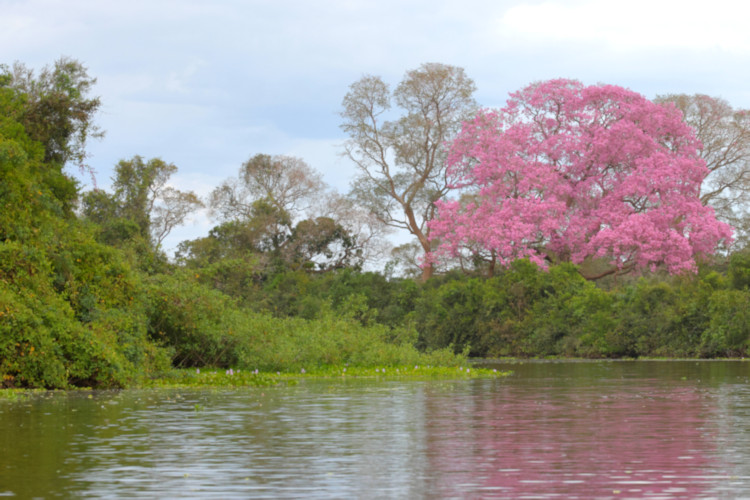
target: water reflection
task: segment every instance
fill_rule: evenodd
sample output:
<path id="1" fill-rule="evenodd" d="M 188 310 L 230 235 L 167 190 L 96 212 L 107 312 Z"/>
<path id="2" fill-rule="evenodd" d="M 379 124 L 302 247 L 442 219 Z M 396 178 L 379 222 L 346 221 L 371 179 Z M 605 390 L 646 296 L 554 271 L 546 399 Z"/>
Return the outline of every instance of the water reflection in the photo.
<path id="1" fill-rule="evenodd" d="M 0 493 L 25 498 L 101 498 L 178 496 L 184 498 L 382 498 L 405 497 L 413 498 L 628 497 L 735 497 L 750 490 L 750 394 L 747 383 L 747 363 L 666 363 L 584 363 L 526 364 L 513 367 L 517 375 L 506 380 L 441 382 L 357 381 L 306 381 L 293 388 L 187 391 L 135 391 L 59 395 L 18 403 L 0 402 Z"/>
<path id="2" fill-rule="evenodd" d="M 514 497 L 525 495 L 570 497 L 575 495 L 600 498 L 616 495 L 639 497 L 649 495 L 701 496 L 723 475 L 715 454 L 716 435 L 710 423 L 716 416 L 705 393 L 686 388 L 677 388 L 667 391 L 644 385 L 631 385 L 626 388 L 611 387 L 604 395 L 595 386 L 562 393 L 557 387 L 539 387 L 533 393 L 512 387 L 497 390 L 491 398 L 461 397 L 446 402 L 431 398 L 429 412 L 434 417 L 426 423 L 431 437 L 430 456 L 434 458 L 432 468 L 452 472 L 440 476 L 436 490 L 452 495 L 459 495 L 467 490 Z"/>

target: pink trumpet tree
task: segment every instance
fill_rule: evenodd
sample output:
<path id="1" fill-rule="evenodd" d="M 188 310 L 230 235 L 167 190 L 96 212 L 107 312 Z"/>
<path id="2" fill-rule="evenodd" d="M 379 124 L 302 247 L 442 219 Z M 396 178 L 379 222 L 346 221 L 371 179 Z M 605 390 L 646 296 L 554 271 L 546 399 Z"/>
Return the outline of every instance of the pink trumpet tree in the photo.
<path id="1" fill-rule="evenodd" d="M 697 255 L 714 253 L 719 245 L 732 242 L 732 228 L 717 220 L 711 207 L 703 206 L 699 197 L 701 185 L 709 170 L 699 155 L 699 144 L 692 129 L 682 121 L 681 113 L 673 106 L 661 106 L 632 91 L 613 85 L 585 86 L 576 81 L 559 79 L 533 84 L 511 95 L 506 107 L 498 111 L 485 110 L 466 123 L 450 146 L 446 171 L 462 199 L 437 202 L 439 215 L 431 224 L 431 237 L 440 244 L 427 258 L 436 259 L 445 254 L 455 256 L 469 249 L 487 252 L 502 266 L 518 258 L 528 258 L 545 268 L 547 262 L 571 261 L 579 264 L 590 258 L 610 262 L 606 270 L 588 278 L 635 270 L 663 267 L 671 273 L 694 270 Z"/>

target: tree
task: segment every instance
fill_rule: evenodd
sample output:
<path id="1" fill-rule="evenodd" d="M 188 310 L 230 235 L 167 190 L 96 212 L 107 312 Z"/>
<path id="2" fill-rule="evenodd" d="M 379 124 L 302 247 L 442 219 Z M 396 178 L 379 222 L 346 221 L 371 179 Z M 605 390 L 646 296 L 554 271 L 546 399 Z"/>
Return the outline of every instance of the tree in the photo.
<path id="1" fill-rule="evenodd" d="M 175 165 L 156 158 L 146 161 L 138 154 L 129 160 L 121 160 L 115 167 L 115 175 L 113 182 L 114 193 L 110 194 L 98 189 L 87 193 L 82 200 L 82 212 L 85 217 L 101 225 L 107 234 L 119 234 L 124 239 L 130 238 L 134 232 L 128 228 L 134 226 L 143 238 L 151 243 L 154 249 L 159 250 L 162 243 L 174 227 L 181 225 L 189 215 L 205 205 L 193 191 L 180 191 L 168 185 L 169 178 L 178 170 Z"/>
<path id="2" fill-rule="evenodd" d="M 259 200 L 254 203 L 252 217 L 227 221 L 213 228 L 206 237 L 180 243 L 178 258 L 184 263 L 194 267 L 208 266 L 227 259 L 251 263 L 255 274 L 271 274 L 279 269 L 288 270 L 326 271 L 348 267 L 359 268 L 362 264 L 362 252 L 356 243 L 356 238 L 344 227 L 331 218 L 322 216 L 305 219 L 293 224 L 287 213 L 278 209 L 264 200 Z"/>
<path id="3" fill-rule="evenodd" d="M 211 193 L 210 204 L 212 211 L 219 219 L 224 220 L 254 217 L 254 203 L 261 199 L 280 210 L 287 212 L 293 217 L 300 215 L 324 188 L 320 174 L 299 158 L 280 155 L 274 156 L 259 154 L 252 157 L 241 166 L 238 179 L 229 179 Z"/>
<path id="4" fill-rule="evenodd" d="M 701 94 L 690 95 L 682 94 L 672 94 L 657 97 L 655 101 L 661 104 L 673 103 L 683 114 L 685 122 L 693 128 L 700 143 L 700 155 L 707 162 L 708 174 L 703 183 L 701 193 L 702 203 L 713 207 L 719 219 L 734 226 L 738 242 L 743 245 L 747 245 L 750 234 L 750 215 L 747 210 L 750 205 L 750 110 L 734 109 L 726 100 Z"/>
<path id="5" fill-rule="evenodd" d="M 438 201 L 439 217 L 432 225 L 433 237 L 443 242 L 433 259 L 442 253 L 456 255 L 466 246 L 476 246 L 495 253 L 499 263 L 506 266 L 515 259 L 525 257 L 545 267 L 547 261 L 571 261 L 578 264 L 595 259 L 605 259 L 609 266 L 589 279 L 639 269 L 663 267 L 672 273 L 694 269 L 696 256 L 713 253 L 719 244 L 731 242 L 731 227 L 716 220 L 713 209 L 702 204 L 698 192 L 708 170 L 698 154 L 698 142 L 675 108 L 660 106 L 631 91 L 612 85 L 585 86 L 572 80 L 552 80 L 531 85 L 514 94 L 500 112 L 485 111 L 466 124 L 452 144 L 448 158 L 449 174 L 456 177 L 453 187 L 475 195 L 475 200 L 462 205 L 459 201 Z"/>
<path id="6" fill-rule="evenodd" d="M 351 198 L 335 192 L 327 192 L 323 203 L 319 204 L 316 208 L 317 217 L 329 219 L 345 230 L 348 235 L 348 243 L 345 252 L 350 256 L 356 255 L 359 267 L 367 262 L 375 262 L 382 261 L 392 247 L 386 236 L 393 230 L 385 225 L 365 208 L 359 205 Z"/>
<path id="7" fill-rule="evenodd" d="M 408 72 L 393 93 L 380 77 L 367 75 L 352 84 L 343 101 L 342 128 L 349 136 L 344 153 L 358 166 L 359 174 L 353 182 L 351 193 L 356 202 L 365 207 L 381 221 L 394 228 L 404 229 L 416 237 L 425 255 L 431 250 L 429 221 L 435 217 L 435 202 L 446 195 L 450 184 L 446 174 L 443 144 L 457 133 L 463 120 L 467 119 L 477 106 L 472 96 L 475 90 L 474 82 L 466 76 L 462 68 L 436 63 L 428 63 Z M 402 115 L 391 122 L 386 119 L 393 102 L 403 111 Z M 429 264 L 423 268 L 422 279 L 430 278 L 434 268 Z"/>
<path id="8" fill-rule="evenodd" d="M 286 230 L 286 215 L 274 209 L 264 202 L 257 202 L 255 209 L 255 215 L 249 218 L 226 221 L 212 228 L 206 237 L 181 242 L 177 252 L 177 259 L 184 264 L 194 268 L 204 268 L 222 261 L 244 261 L 252 265 L 253 273 L 260 274 L 271 265 L 275 247 L 279 247 L 287 237 Z M 279 227 L 284 228 L 284 232 L 279 232 Z"/>
<path id="9" fill-rule="evenodd" d="M 287 255 L 285 260 L 295 268 L 307 268 L 311 270 L 324 271 L 346 268 L 360 268 L 362 264 L 362 252 L 356 242 L 356 238 L 351 235 L 347 229 L 330 217 L 317 217 L 300 221 L 295 227 L 290 238 L 290 243 L 285 250 Z"/>
<path id="10" fill-rule="evenodd" d="M 74 183 L 61 173 L 61 165 L 47 155 L 42 143 L 30 138 L 20 120 L 24 115 L 25 95 L 16 89 L 5 87 L 0 82 L 0 387 L 34 387 L 65 388 L 75 385 L 90 387 L 120 387 L 154 369 L 162 370 L 168 366 L 168 353 L 149 341 L 147 309 L 140 278 L 127 261 L 124 253 L 97 242 L 91 225 L 83 223 L 64 207 L 76 199 L 60 194 L 77 193 Z M 67 183 L 71 190 L 61 189 Z"/>
<path id="11" fill-rule="evenodd" d="M 156 248 L 160 249 L 164 240 L 171 232 L 174 228 L 183 224 L 188 216 L 205 205 L 195 192 L 191 191 L 181 191 L 167 185 L 160 194 L 158 204 L 153 207 L 151 222 L 151 236 Z"/>
<path id="12" fill-rule="evenodd" d="M 13 96 L 11 106 L 5 105 L 2 110 L 3 115 L 21 125 L 29 139 L 40 142 L 44 151 L 41 181 L 61 204 L 61 208 L 67 216 L 72 217 L 78 191 L 77 182 L 62 171 L 67 162 L 75 163 L 81 170 L 89 168 L 85 165 L 87 139 L 103 137 L 103 133 L 94 122 L 94 117 L 100 106 L 100 98 L 88 96 L 97 79 L 89 77 L 86 69 L 80 62 L 67 58 L 61 58 L 51 67 L 44 67 L 38 75 L 17 61 L 12 67 L 0 64 L 0 89 Z"/>
<path id="13" fill-rule="evenodd" d="M 282 247 L 287 246 L 293 233 L 295 220 L 301 217 L 325 187 L 319 173 L 299 158 L 279 155 L 256 154 L 242 164 L 237 178 L 229 179 L 213 190 L 210 196 L 210 208 L 215 217 L 224 222 L 208 238 L 214 238 L 227 233 L 233 243 L 231 254 L 248 253 L 265 269 L 282 260 Z M 187 255 L 186 250 L 192 245 L 186 244 L 183 253 Z M 196 247 L 191 250 L 194 254 L 198 251 Z"/>
<path id="14" fill-rule="evenodd" d="M 237 222 L 241 226 L 253 227 L 256 240 L 247 249 L 256 252 L 271 252 L 287 266 L 321 270 L 351 266 L 360 267 L 365 259 L 378 255 L 382 245 L 384 231 L 378 222 L 374 221 L 350 200 L 328 190 L 319 173 L 301 159 L 292 156 L 257 154 L 243 164 L 237 178 L 227 180 L 211 193 L 210 204 L 214 215 L 220 220 Z"/>
<path id="15" fill-rule="evenodd" d="M 17 118 L 24 126 L 29 136 L 33 139 L 41 142 L 45 149 L 45 161 L 58 163 L 62 166 L 71 161 L 83 168 L 87 154 L 85 148 L 88 138 L 102 138 L 103 133 L 94 122 L 93 118 L 101 105 L 100 98 L 88 96 L 97 80 L 89 76 L 87 68 L 81 63 L 73 59 L 62 57 L 51 67 L 45 66 L 38 75 L 21 63 L 17 62 L 10 68 L 5 65 L 0 65 L 0 75 L 7 86 L 24 94 L 25 103 L 23 111 Z"/>

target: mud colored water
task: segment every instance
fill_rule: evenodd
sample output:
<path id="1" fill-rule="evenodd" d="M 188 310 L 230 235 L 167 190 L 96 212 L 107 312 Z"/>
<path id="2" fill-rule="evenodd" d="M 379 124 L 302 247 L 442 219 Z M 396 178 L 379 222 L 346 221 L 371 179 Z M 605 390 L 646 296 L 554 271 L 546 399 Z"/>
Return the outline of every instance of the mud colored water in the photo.
<path id="1" fill-rule="evenodd" d="M 0 497 L 35 498 L 534 498 L 685 498 L 750 496 L 750 362 L 665 362 L 531 363 L 495 366 L 514 369 L 516 375 L 502 380 L 446 381 L 341 380 L 306 380 L 294 387 L 230 390 L 156 390 L 55 394 L 14 402 L 0 400 Z"/>

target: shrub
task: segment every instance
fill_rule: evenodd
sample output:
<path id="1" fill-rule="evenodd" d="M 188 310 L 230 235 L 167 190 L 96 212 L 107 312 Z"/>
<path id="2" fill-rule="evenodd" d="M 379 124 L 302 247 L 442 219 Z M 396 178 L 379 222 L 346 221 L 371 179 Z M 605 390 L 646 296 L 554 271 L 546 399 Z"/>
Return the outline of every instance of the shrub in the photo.
<path id="1" fill-rule="evenodd" d="M 707 357 L 720 356 L 730 356 L 745 355 L 750 337 L 750 292 L 735 290 L 718 290 L 711 295 L 709 304 L 710 318 L 710 323 L 701 338 L 700 355 Z"/>
<path id="2" fill-rule="evenodd" d="M 189 277 L 186 272 L 175 275 L 159 275 L 149 278 L 146 285 L 146 291 L 149 297 L 148 316 L 149 320 L 148 331 L 151 339 L 159 345 L 169 347 L 172 354 L 172 364 L 177 367 L 192 367 L 213 366 L 228 367 L 237 364 L 238 360 L 236 350 L 243 324 L 243 314 L 230 297 L 197 282 Z"/>

